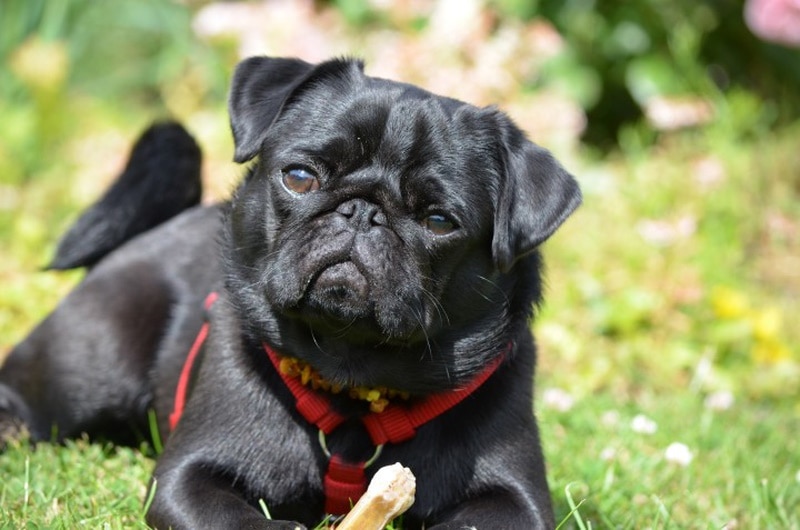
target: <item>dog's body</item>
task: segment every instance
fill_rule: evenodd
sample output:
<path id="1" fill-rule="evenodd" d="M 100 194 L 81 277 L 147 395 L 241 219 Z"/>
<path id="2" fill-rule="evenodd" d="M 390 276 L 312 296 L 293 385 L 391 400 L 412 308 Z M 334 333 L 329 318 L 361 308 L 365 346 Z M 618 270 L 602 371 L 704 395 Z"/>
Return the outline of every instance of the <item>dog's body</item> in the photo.
<path id="1" fill-rule="evenodd" d="M 364 418 L 386 418 L 347 392 L 314 391 L 341 420 L 329 430 L 299 412 L 298 398 L 266 351 L 310 365 L 329 387 L 393 388 L 408 401 L 392 396 L 389 408 L 414 412 L 432 396 L 460 395 L 457 401 L 420 422 L 401 440 L 390 437 L 366 475 L 383 465 L 399 461 L 418 475 L 417 500 L 404 518 L 404 528 L 549 528 L 554 523 L 537 430 L 531 411 L 535 347 L 528 327 L 533 305 L 541 300 L 538 245 L 561 224 L 581 200 L 575 182 L 545 151 L 529 143 L 504 114 L 433 95 L 412 86 L 364 76 L 358 62 L 338 60 L 315 66 L 296 60 L 257 58 L 240 64 L 233 82 L 230 109 L 238 162 L 258 158 L 229 205 L 192 208 L 120 246 L 91 269 L 85 279 L 29 337 L 14 349 L 0 372 L 0 428 L 25 423 L 34 439 L 49 439 L 54 425 L 60 439 L 84 432 L 125 440 L 131 432 L 146 432 L 147 409 L 155 409 L 161 432 L 170 432 L 168 417 L 175 412 L 176 388 L 187 354 L 206 320 L 209 332 L 189 373 L 192 382 L 188 400 L 154 472 L 155 497 L 147 521 L 160 528 L 295 528 L 294 520 L 312 527 L 324 517 L 330 459 L 317 441 L 320 428 L 327 432 L 326 450 L 349 464 L 364 462 L 375 453 L 376 439 Z M 213 291 L 220 298 L 205 311 L 202 300 Z M 275 520 L 268 521 L 257 506 L 263 500 Z"/>

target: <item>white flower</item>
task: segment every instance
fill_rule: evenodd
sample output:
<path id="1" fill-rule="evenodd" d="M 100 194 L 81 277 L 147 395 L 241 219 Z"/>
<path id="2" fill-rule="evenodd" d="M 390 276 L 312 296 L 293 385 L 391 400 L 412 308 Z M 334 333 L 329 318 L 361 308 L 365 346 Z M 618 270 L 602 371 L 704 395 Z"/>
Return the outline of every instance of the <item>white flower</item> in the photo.
<path id="1" fill-rule="evenodd" d="M 653 220 L 647 219 L 638 223 L 636 227 L 641 237 L 647 242 L 656 246 L 668 246 L 678 241 L 687 239 L 695 233 L 697 225 L 697 220 L 693 216 L 685 215 L 675 220 Z"/>
<path id="2" fill-rule="evenodd" d="M 723 411 L 731 408 L 735 399 L 732 393 L 728 391 L 719 391 L 708 395 L 704 402 L 705 408 L 716 411 Z"/>
<path id="3" fill-rule="evenodd" d="M 652 434 L 656 432 L 657 428 L 656 422 L 652 420 L 643 414 L 639 414 L 634 417 L 631 423 L 631 427 L 634 432 L 641 434 Z"/>
<path id="4" fill-rule="evenodd" d="M 567 392 L 561 389 L 555 388 L 545 389 L 543 393 L 542 398 L 544 406 L 548 408 L 563 412 L 569 411 L 574 406 L 574 398 Z"/>
<path id="5" fill-rule="evenodd" d="M 712 156 L 708 156 L 695 161 L 692 165 L 694 179 L 703 189 L 709 189 L 722 182 L 726 177 L 726 171 L 724 166 L 718 158 Z"/>
<path id="6" fill-rule="evenodd" d="M 683 466 L 687 466 L 692 460 L 694 456 L 689 447 L 682 443 L 678 442 L 674 442 L 668 446 L 665 452 L 665 458 L 668 462 Z"/>
<path id="7" fill-rule="evenodd" d="M 645 115 L 649 123 L 658 130 L 664 131 L 680 129 L 705 124 L 712 120 L 714 116 L 714 109 L 710 102 L 698 97 L 676 97 L 654 96 L 648 99 L 645 104 Z"/>
<path id="8" fill-rule="evenodd" d="M 601 460 L 606 461 L 612 461 L 616 456 L 616 449 L 612 447 L 606 447 L 601 451 L 600 456 Z"/>
<path id="9" fill-rule="evenodd" d="M 604 426 L 609 427 L 614 427 L 619 424 L 620 416 L 619 412 L 615 410 L 610 410 L 603 413 L 601 417 L 601 422 Z"/>

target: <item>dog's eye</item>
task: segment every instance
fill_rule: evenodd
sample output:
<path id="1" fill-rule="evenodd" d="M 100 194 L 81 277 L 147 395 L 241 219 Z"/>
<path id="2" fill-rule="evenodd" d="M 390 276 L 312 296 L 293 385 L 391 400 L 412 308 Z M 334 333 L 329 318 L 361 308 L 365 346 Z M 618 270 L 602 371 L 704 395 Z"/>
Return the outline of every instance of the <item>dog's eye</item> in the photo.
<path id="1" fill-rule="evenodd" d="M 428 216 L 423 220 L 423 226 L 436 235 L 446 235 L 452 232 L 456 229 L 456 224 L 448 217 L 442 214 L 435 213 Z"/>
<path id="2" fill-rule="evenodd" d="M 295 167 L 282 170 L 282 180 L 285 187 L 291 192 L 299 194 L 303 194 L 318 190 L 320 186 L 319 179 L 311 170 L 305 168 Z"/>

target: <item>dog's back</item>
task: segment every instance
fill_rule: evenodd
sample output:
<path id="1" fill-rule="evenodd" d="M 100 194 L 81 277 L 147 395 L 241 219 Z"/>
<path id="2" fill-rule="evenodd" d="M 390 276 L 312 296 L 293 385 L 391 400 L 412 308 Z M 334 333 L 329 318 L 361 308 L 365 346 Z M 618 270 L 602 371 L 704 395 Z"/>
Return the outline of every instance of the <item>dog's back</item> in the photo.
<path id="1" fill-rule="evenodd" d="M 11 351 L 0 370 L 0 441 L 26 431 L 33 440 L 61 439 L 85 432 L 123 442 L 136 442 L 147 436 L 147 411 L 160 400 L 149 379 L 159 362 L 164 377 L 176 377 L 185 344 L 202 322 L 202 298 L 218 279 L 216 240 L 220 216 L 219 207 L 197 207 L 201 194 L 200 172 L 201 150 L 184 128 L 174 122 L 151 125 L 136 142 L 125 169 L 104 196 L 83 213 L 61 240 L 49 269 L 91 268 L 84 279 L 32 333 Z M 175 363 L 166 353 L 175 351 Z"/>

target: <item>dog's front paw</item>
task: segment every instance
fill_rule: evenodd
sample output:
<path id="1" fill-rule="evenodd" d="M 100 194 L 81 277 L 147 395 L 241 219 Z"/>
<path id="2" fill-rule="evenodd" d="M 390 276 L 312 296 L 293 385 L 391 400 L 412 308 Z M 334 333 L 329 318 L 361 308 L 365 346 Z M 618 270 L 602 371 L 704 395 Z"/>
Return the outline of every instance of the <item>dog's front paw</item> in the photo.
<path id="1" fill-rule="evenodd" d="M 269 525 L 267 528 L 270 530 L 307 530 L 307 527 L 301 524 L 295 522 L 287 521 L 269 521 Z"/>
<path id="2" fill-rule="evenodd" d="M 16 392 L 4 385 L 0 384 L 0 450 L 4 449 L 8 442 L 25 439 L 30 436 L 26 420 L 27 416 L 27 408 L 22 399 L 18 396 Z"/>
<path id="3" fill-rule="evenodd" d="M 5 411 L 0 411 L 0 450 L 3 450 L 9 442 L 17 441 L 29 438 L 29 432 L 25 423 L 21 420 L 10 414 Z"/>

